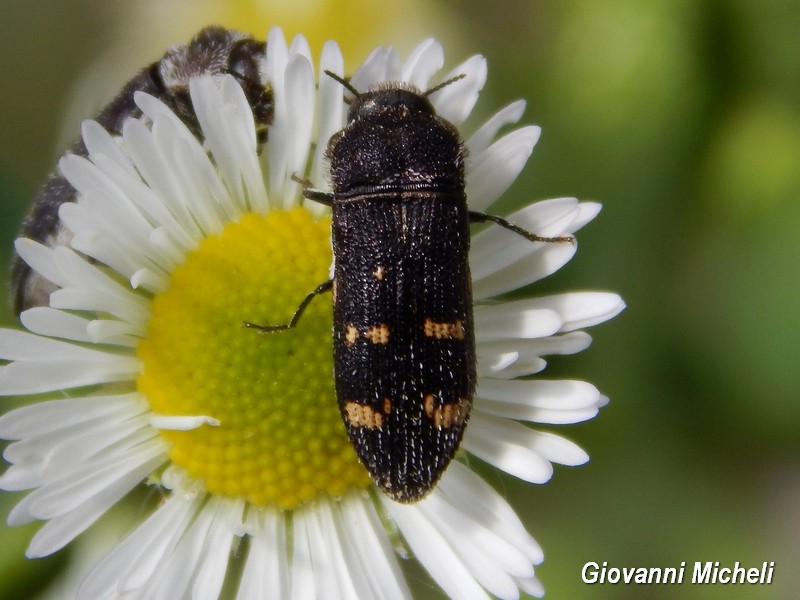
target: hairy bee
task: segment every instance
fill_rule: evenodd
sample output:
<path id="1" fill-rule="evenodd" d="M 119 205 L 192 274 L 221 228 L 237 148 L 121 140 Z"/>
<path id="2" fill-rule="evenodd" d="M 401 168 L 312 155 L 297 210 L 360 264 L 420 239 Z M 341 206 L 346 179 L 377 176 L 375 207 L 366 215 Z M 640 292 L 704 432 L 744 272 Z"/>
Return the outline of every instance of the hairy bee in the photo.
<path id="1" fill-rule="evenodd" d="M 252 109 L 260 142 L 264 142 L 273 117 L 273 99 L 270 87 L 265 81 L 266 59 L 266 43 L 254 39 L 246 34 L 216 26 L 203 28 L 188 44 L 175 45 L 168 50 L 163 57 L 142 70 L 122 88 L 118 95 L 93 118 L 112 134 L 120 135 L 126 119 L 142 115 L 134 101 L 134 93 L 140 91 L 150 94 L 165 103 L 187 126 L 196 136 L 200 137 L 200 127 L 189 96 L 189 80 L 196 76 L 232 74 L 240 84 Z M 68 244 L 72 234 L 62 226 L 58 216 L 59 208 L 63 203 L 75 201 L 76 191 L 56 169 L 47 178 L 22 225 L 21 234 L 51 247 Z M 54 285 L 32 270 L 17 256 L 12 267 L 12 303 L 16 313 L 35 306 L 47 305 Z M 88 155 L 84 142 L 79 139 L 66 151 L 83 157 Z"/>

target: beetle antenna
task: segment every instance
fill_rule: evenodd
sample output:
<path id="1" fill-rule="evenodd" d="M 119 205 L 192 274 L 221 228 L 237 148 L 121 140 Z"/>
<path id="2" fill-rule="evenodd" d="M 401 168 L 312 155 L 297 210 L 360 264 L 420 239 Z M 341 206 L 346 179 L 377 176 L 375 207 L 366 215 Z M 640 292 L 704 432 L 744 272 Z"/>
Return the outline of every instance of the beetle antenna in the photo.
<path id="1" fill-rule="evenodd" d="M 357 98 L 361 96 L 361 93 L 353 87 L 349 81 L 338 75 L 329 70 L 325 70 L 324 73 L 342 85 L 346 89 L 349 91 Z"/>
<path id="2" fill-rule="evenodd" d="M 466 77 L 466 75 L 462 73 L 444 81 L 437 85 L 425 91 L 422 95 L 427 97 L 432 94 L 451 84 L 456 82 Z"/>

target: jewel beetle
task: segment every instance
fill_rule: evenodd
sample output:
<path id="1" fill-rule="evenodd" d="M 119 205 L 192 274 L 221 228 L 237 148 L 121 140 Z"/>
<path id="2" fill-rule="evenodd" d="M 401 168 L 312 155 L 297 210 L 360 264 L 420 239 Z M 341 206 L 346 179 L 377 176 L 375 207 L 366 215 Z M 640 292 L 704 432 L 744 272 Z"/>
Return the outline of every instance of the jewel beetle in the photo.
<path id="1" fill-rule="evenodd" d="M 492 221 L 536 242 L 570 242 L 573 237 L 541 238 L 501 218 L 468 210 L 465 188 L 465 147 L 455 126 L 437 114 L 428 96 L 462 77 L 458 76 L 424 92 L 403 84 L 386 84 L 374 90 L 359 92 L 346 80 L 326 70 L 353 95 L 345 127 L 330 139 L 325 153 L 330 163 L 331 194 L 307 188 L 304 196 L 332 207 L 333 277 L 307 295 L 286 325 L 244 324 L 265 333 L 293 328 L 315 295 L 333 291 L 333 348 L 335 385 L 339 409 L 353 447 L 378 487 L 394 500 L 407 503 L 418 501 L 431 491 L 458 450 L 469 416 L 477 381 L 471 282 L 469 266 L 470 223 Z"/>

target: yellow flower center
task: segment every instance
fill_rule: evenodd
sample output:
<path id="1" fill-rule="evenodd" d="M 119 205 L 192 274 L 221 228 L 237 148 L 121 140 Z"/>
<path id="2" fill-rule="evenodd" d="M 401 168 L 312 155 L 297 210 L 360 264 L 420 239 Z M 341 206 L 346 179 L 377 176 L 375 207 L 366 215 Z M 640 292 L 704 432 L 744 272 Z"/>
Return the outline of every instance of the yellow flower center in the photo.
<path id="1" fill-rule="evenodd" d="M 266 215 L 247 214 L 238 222 L 228 224 L 220 235 L 207 237 L 172 274 L 169 289 L 154 298 L 147 335 L 136 350 L 144 366 L 137 385 L 158 415 L 206 415 L 219 420 L 220 426 L 205 425 L 188 431 L 161 431 L 170 446 L 170 458 L 214 494 L 244 498 L 253 504 L 291 509 L 324 493 L 338 497 L 351 487 L 367 487 L 370 480 L 349 443 L 336 403 L 332 374 L 330 297 L 315 298 L 294 329 L 261 335 L 242 326 L 243 321 L 273 324 L 287 323 L 306 294 L 327 278 L 330 261 L 329 219 L 314 220 L 306 209 L 296 208 L 290 211 L 273 211 Z"/>

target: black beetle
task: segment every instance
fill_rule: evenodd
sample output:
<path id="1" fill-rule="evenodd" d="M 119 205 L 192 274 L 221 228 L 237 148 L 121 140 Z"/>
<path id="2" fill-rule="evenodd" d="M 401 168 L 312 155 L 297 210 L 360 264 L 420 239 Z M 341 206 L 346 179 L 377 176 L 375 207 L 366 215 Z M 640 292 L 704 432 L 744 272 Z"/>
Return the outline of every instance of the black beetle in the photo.
<path id="1" fill-rule="evenodd" d="M 437 115 L 428 95 L 462 77 L 456 77 L 424 92 L 395 83 L 362 94 L 337 75 L 325 71 L 355 95 L 348 112 L 346 127 L 331 138 L 327 148 L 333 194 L 307 189 L 304 196 L 332 207 L 333 279 L 320 285 L 304 299 L 288 324 L 273 326 L 244 323 L 264 333 L 294 328 L 307 305 L 316 295 L 333 289 L 333 348 L 336 392 L 340 411 L 354 449 L 380 489 L 397 502 L 414 502 L 423 498 L 435 485 L 457 451 L 468 420 L 477 381 L 471 283 L 468 258 L 471 223 L 492 221 L 538 243 L 573 241 L 572 236 L 543 239 L 498 217 L 468 210 L 464 179 L 465 147 L 455 126 Z"/>

